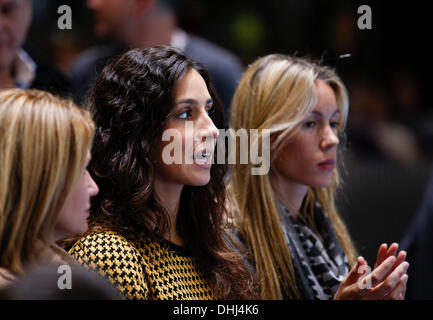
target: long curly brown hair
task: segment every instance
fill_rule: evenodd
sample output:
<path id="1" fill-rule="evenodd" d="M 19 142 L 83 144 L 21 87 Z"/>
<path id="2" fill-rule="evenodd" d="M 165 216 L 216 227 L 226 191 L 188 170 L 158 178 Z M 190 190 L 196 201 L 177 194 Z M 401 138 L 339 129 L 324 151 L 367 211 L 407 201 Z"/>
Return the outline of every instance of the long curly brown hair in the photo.
<path id="1" fill-rule="evenodd" d="M 130 239 L 146 237 L 159 242 L 168 229 L 170 221 L 168 214 L 158 199 L 153 186 L 157 170 L 156 163 L 158 148 L 164 126 L 174 103 L 174 84 L 192 68 L 198 71 L 203 78 L 214 102 L 214 111 L 210 116 L 217 128 L 222 128 L 224 121 L 223 108 L 217 95 L 210 82 L 208 74 L 200 64 L 188 58 L 178 50 L 167 46 L 157 46 L 151 48 L 131 50 L 117 58 L 103 69 L 92 90 L 89 103 L 94 113 L 96 131 L 90 170 L 101 192 L 92 200 L 92 207 L 89 222 L 89 233 L 108 229 L 117 232 Z M 177 223 L 177 229 L 186 246 L 208 277 L 212 289 L 216 297 L 227 299 L 246 299 L 255 297 L 255 288 L 253 279 L 243 263 L 242 257 L 228 244 L 225 234 L 227 213 L 225 209 L 226 193 L 225 177 L 227 172 L 227 164 L 214 164 L 211 169 L 211 179 L 207 185 L 198 187 L 185 185 L 181 194 Z"/>

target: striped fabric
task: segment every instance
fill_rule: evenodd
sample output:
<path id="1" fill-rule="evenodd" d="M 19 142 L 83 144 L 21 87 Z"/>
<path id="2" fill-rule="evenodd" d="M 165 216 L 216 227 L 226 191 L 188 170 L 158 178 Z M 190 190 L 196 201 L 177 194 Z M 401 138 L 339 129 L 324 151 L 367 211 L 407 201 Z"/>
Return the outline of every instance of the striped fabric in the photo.
<path id="1" fill-rule="evenodd" d="M 348 273 L 349 269 L 348 261 L 336 237 L 331 223 L 325 212 L 321 208 L 317 203 L 315 213 L 315 220 L 317 229 L 319 233 L 315 233 L 302 219 L 295 219 L 291 213 L 282 206 L 283 218 L 283 228 L 287 241 L 292 244 L 291 249 L 296 251 L 303 273 L 303 277 L 307 279 L 309 285 L 313 293 L 315 299 L 325 300 L 333 298 L 341 282 Z"/>

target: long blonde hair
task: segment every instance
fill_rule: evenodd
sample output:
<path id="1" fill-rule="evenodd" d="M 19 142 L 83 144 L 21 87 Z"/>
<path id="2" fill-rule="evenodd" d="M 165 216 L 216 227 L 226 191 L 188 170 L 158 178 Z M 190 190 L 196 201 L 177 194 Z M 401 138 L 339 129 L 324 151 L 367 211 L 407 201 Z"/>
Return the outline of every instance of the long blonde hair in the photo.
<path id="1" fill-rule="evenodd" d="M 315 80 L 322 80 L 333 89 L 342 119 L 339 130 L 343 130 L 347 119 L 348 109 L 348 97 L 345 87 L 332 69 L 317 64 L 305 59 L 276 54 L 272 54 L 257 60 L 246 70 L 235 92 L 231 107 L 230 127 L 235 130 L 244 129 L 258 129 L 257 141 L 251 142 L 260 145 L 262 129 L 271 129 L 271 171 L 273 160 L 284 145 L 296 132 L 298 126 L 313 109 L 317 100 Z M 234 204 L 239 213 L 238 227 L 254 261 L 263 299 L 281 299 L 284 295 L 301 300 L 302 297 L 296 283 L 291 254 L 282 231 L 277 201 L 268 175 L 250 175 L 253 164 L 241 164 L 237 160 L 232 172 L 230 187 Z M 300 215 L 313 214 L 314 205 L 317 200 L 328 215 L 335 229 L 337 237 L 351 265 L 355 262 L 357 254 L 346 228 L 338 214 L 334 201 L 335 190 L 339 184 L 339 173 L 334 169 L 331 186 L 321 189 L 309 188 L 304 208 Z M 256 139 L 252 134 L 249 139 Z"/>
<path id="2" fill-rule="evenodd" d="M 37 259 L 36 242 L 49 245 L 58 214 L 71 190 L 83 172 L 87 154 L 93 138 L 94 126 L 89 112 L 78 108 L 72 101 L 60 99 L 44 91 L 12 89 L 0 92 L 0 220 L 0 266 L 18 274 L 22 273 L 24 267 Z"/>

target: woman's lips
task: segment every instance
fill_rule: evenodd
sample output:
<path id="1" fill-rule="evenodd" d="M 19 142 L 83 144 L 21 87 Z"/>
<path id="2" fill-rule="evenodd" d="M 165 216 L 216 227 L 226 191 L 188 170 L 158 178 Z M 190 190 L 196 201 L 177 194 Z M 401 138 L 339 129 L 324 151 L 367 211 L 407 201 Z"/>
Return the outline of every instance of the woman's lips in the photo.
<path id="1" fill-rule="evenodd" d="M 210 169 L 212 165 L 211 163 L 204 163 L 196 162 L 195 160 L 194 164 L 204 169 Z"/>
<path id="2" fill-rule="evenodd" d="M 326 171 L 329 172 L 333 171 L 333 170 L 335 166 L 335 160 L 333 159 L 328 159 L 324 161 L 323 161 L 318 164 L 318 166 L 322 171 Z"/>
<path id="3" fill-rule="evenodd" d="M 195 153 L 194 156 L 194 164 L 204 169 L 208 169 L 211 168 L 212 164 L 211 163 L 213 152 L 210 152 L 205 149 Z"/>

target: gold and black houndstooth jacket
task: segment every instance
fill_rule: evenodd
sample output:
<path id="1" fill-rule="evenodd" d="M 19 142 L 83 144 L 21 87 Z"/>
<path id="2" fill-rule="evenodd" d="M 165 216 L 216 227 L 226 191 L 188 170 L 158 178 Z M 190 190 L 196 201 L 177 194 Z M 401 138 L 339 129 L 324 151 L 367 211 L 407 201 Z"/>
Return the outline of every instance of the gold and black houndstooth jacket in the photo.
<path id="1" fill-rule="evenodd" d="M 99 232 L 85 236 L 75 243 L 69 252 L 76 260 L 86 268 L 95 270 L 110 281 L 127 299 L 172 299 L 177 300 L 188 299 L 201 300 L 213 299 L 212 293 L 205 277 L 192 257 L 183 248 L 167 242 L 167 246 L 146 240 L 132 242 L 114 232 Z"/>

